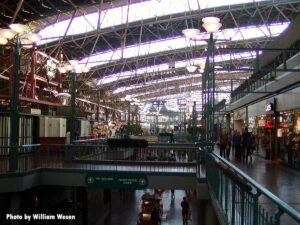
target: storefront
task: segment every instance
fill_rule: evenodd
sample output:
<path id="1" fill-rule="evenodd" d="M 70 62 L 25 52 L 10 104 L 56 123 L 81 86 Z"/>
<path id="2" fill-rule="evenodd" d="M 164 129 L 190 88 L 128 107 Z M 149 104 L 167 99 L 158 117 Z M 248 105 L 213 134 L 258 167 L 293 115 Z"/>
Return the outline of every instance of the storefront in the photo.
<path id="1" fill-rule="evenodd" d="M 276 120 L 275 122 L 276 114 L 276 101 L 273 97 L 272 99 L 265 100 L 255 104 L 248 106 L 248 118 L 249 132 L 253 133 L 255 149 L 259 155 L 263 156 L 267 159 L 273 159 L 279 157 L 278 150 L 276 144 Z"/>
<path id="2" fill-rule="evenodd" d="M 291 166 L 295 168 L 300 169 L 300 100 L 299 102 L 300 96 L 300 88 L 297 88 L 290 91 L 277 96 L 278 102 L 277 106 L 278 114 L 278 125 L 277 134 L 278 140 L 281 151 L 281 158 L 282 162 Z"/>
<path id="3" fill-rule="evenodd" d="M 277 131 L 278 140 L 280 140 L 280 144 L 282 152 L 281 157 L 282 161 L 287 164 L 300 169 L 300 110 L 292 110 L 294 111 L 289 111 L 280 113 L 279 122 L 279 127 Z"/>
<path id="4" fill-rule="evenodd" d="M 241 108 L 243 109 L 238 110 L 233 113 L 233 129 L 237 131 L 241 134 L 243 133 L 245 126 L 246 128 L 247 121 L 247 117 L 246 108 Z"/>
<path id="5" fill-rule="evenodd" d="M 278 95 L 274 98 L 270 98 L 254 104 L 247 107 L 247 115 L 249 130 L 256 137 L 255 140 L 259 154 L 270 159 L 280 158 L 282 162 L 296 168 L 300 169 L 300 92 L 300 88 L 296 88 L 288 92 Z"/>

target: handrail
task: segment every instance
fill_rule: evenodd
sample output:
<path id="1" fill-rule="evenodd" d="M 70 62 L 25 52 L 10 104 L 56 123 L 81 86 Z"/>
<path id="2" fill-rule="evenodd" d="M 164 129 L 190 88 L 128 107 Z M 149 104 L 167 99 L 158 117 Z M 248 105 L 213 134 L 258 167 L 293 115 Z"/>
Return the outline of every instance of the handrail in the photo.
<path id="1" fill-rule="evenodd" d="M 231 163 L 224 159 L 218 155 L 212 152 L 211 154 L 216 158 L 217 158 L 221 161 L 227 165 L 236 172 L 248 182 L 256 188 L 256 189 L 260 191 L 258 192 L 263 194 L 266 196 L 282 210 L 298 222 L 300 223 L 300 215 L 299 211 L 296 210 L 283 201 L 265 188 L 258 183 L 256 181 L 246 174 L 241 170 Z"/>
<path id="2" fill-rule="evenodd" d="M 22 145 L 19 147 L 26 147 L 24 148 L 31 147 L 38 147 L 42 145 L 40 144 L 29 144 L 27 145 Z"/>
<path id="3" fill-rule="evenodd" d="M 111 165 L 126 165 L 126 166 L 142 165 L 157 166 L 155 165 L 161 166 L 180 167 L 194 167 L 196 166 L 196 162 L 188 162 L 182 163 L 182 162 L 162 161 L 147 161 L 127 160 L 94 160 L 88 159 L 86 160 L 76 159 L 71 161 L 73 162 L 72 163 L 80 164 L 78 163 L 87 164 L 85 163 L 92 164 Z"/>
<path id="4" fill-rule="evenodd" d="M 106 138 L 94 138 L 96 139 L 91 139 L 77 140 L 73 141 L 73 143 L 80 143 L 91 142 L 106 141 Z"/>
<path id="5" fill-rule="evenodd" d="M 193 146 L 162 146 L 158 145 L 154 146 L 153 145 L 149 145 L 147 148 L 151 149 L 153 148 L 168 149 L 175 149 L 173 150 L 178 149 L 193 150 L 197 150 L 200 148 Z"/>

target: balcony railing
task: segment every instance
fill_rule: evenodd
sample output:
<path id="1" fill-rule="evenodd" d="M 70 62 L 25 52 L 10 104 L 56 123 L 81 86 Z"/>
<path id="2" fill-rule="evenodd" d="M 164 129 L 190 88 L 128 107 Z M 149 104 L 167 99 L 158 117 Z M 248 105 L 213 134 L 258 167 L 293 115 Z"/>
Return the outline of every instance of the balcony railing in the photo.
<path id="1" fill-rule="evenodd" d="M 196 167 L 198 158 L 197 153 L 198 148 L 192 145 L 184 144 L 154 144 L 144 148 L 113 148 L 104 143 L 94 142 L 89 141 L 84 143 L 69 145 L 27 145 L 19 146 L 18 155 L 18 168 L 16 172 L 24 172 L 38 168 L 72 168 L 88 170 L 122 170 L 164 172 L 173 172 L 196 173 Z M 9 157 L 10 147 L 2 146 L 0 149 L 0 159 L 1 161 L 0 172 L 5 173 L 9 172 Z M 204 173 L 202 168 L 201 172 L 203 177 Z"/>
<path id="2" fill-rule="evenodd" d="M 212 194 L 215 198 L 224 215 L 227 220 L 228 224 L 235 225 L 261 225 L 300 224 L 300 213 L 298 212 L 262 186 L 232 164 L 217 155 L 212 153 L 206 155 L 206 170 L 207 180 Z"/>

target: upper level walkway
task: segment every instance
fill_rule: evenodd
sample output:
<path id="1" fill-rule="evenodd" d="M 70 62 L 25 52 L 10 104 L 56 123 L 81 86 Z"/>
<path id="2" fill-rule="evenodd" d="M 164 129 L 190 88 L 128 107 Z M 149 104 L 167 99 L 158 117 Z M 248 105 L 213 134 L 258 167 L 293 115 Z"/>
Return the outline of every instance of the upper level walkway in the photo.
<path id="1" fill-rule="evenodd" d="M 228 160 L 230 162 L 240 169 L 253 179 L 258 183 L 287 203 L 295 208 L 300 211 L 300 171 L 290 167 L 281 164 L 279 160 L 268 160 L 256 154 L 252 155 L 252 160 L 249 158 L 247 162 L 243 160 L 238 159 L 233 156 L 232 151 Z M 217 147 L 214 152 L 219 155 L 219 152 Z"/>
<path id="2" fill-rule="evenodd" d="M 274 212 L 272 220 L 267 220 L 263 222 L 261 221 L 257 224 L 275 224 L 276 214 L 277 212 L 279 217 L 281 209 L 278 205 L 274 204 L 275 201 L 279 199 L 286 203 L 293 208 L 298 211 L 298 218 L 300 218 L 300 171 L 281 164 L 279 160 L 268 160 L 258 155 L 252 155 L 251 159 L 245 160 L 238 159 L 234 157 L 234 153 L 231 152 L 229 159 L 219 158 L 223 161 L 233 165 L 252 179 L 263 188 L 274 194 L 274 198 L 264 195 L 258 198 L 258 200 L 260 207 L 269 212 Z M 300 224 L 300 223 L 292 219 L 284 212 L 280 220 L 281 224 L 289 225 L 296 224 Z M 260 190 L 258 187 L 257 190 L 250 193 L 261 195 Z M 215 147 L 214 153 L 219 156 L 219 149 Z M 250 224 L 254 221 L 247 221 L 244 217 L 244 224 Z M 245 205 L 253 205 L 253 203 L 246 203 L 249 201 L 245 199 Z M 236 224 L 242 224 L 241 221 L 235 221 Z M 251 183 L 247 181 L 246 185 Z M 238 198 L 241 198 L 240 194 Z M 245 196 L 241 197 L 246 198 Z"/>

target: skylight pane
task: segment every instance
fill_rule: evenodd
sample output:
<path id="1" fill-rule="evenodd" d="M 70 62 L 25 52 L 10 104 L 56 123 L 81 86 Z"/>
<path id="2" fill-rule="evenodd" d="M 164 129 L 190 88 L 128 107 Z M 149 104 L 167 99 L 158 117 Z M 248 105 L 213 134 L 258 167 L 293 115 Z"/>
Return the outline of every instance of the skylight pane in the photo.
<path id="1" fill-rule="evenodd" d="M 138 97 L 146 95 L 159 93 L 164 92 L 166 92 L 170 90 L 174 90 L 176 88 L 184 89 L 186 88 L 197 87 L 201 88 L 202 84 L 202 82 L 196 82 L 198 83 L 189 84 L 185 84 L 177 86 L 170 86 L 165 89 L 161 90 L 154 90 L 146 92 L 138 93 L 129 95 L 132 97 Z M 225 81 L 216 80 L 216 82 L 218 85 L 217 89 L 221 91 L 229 91 L 231 88 L 231 84 L 227 84 L 223 82 Z M 226 93 L 219 93 L 217 94 L 223 98 L 227 98 L 230 96 Z M 171 95 L 168 97 L 173 96 L 183 97 L 183 93 L 180 93 L 178 94 Z M 188 93 L 187 93 L 185 97 L 189 97 L 191 96 L 190 92 Z M 200 90 L 199 92 L 197 92 L 200 99 L 201 94 Z M 233 86 L 234 88 L 238 86 L 239 85 L 235 84 Z M 194 94 L 193 98 L 197 97 L 197 93 L 196 95 Z M 164 98 L 169 98 L 167 97 L 166 97 Z M 162 99 L 161 97 L 160 99 Z M 200 100 L 199 98 L 198 100 Z"/>
<path id="2" fill-rule="evenodd" d="M 198 4 L 200 5 L 200 9 L 205 9 L 224 6 L 233 5 L 244 3 L 250 3 L 264 1 L 262 0 L 233 0 L 229 1 L 219 0 L 188 0 L 190 1 L 182 0 L 153 0 L 131 4 L 129 6 L 129 11 L 128 20 L 127 22 L 128 5 L 104 10 L 100 11 L 100 28 L 103 29 L 125 24 L 144 20 L 158 17 L 196 10 L 198 10 Z M 96 30 L 98 21 L 99 13 L 91 13 L 84 16 L 75 17 L 72 21 L 71 25 L 66 35 L 71 35 L 80 34 Z M 43 38 L 47 38 L 47 40 L 42 41 L 41 44 L 48 43 L 54 40 L 50 38 L 59 37 L 62 39 L 71 20 L 67 19 L 46 27 L 39 32 Z"/>
<path id="3" fill-rule="evenodd" d="M 140 68 L 136 70 L 123 72 L 115 74 L 108 75 L 98 80 L 97 85 L 101 85 L 106 84 L 117 81 L 132 77 L 136 77 L 146 73 L 152 73 L 157 72 L 168 71 L 169 69 L 169 64 L 165 63 L 166 64 L 162 64 L 148 67 Z M 228 61 L 234 59 L 250 59 L 255 58 L 256 55 L 254 51 L 253 52 L 245 51 L 247 52 L 243 52 L 231 54 L 227 54 L 219 55 L 215 56 L 215 62 L 219 62 Z M 203 58 L 195 58 L 187 60 L 180 61 L 176 61 L 175 64 L 175 68 L 181 68 L 186 67 L 186 66 L 191 64 L 193 65 L 197 65 L 202 62 L 205 62 L 206 58 L 202 57 Z"/>
<path id="4" fill-rule="evenodd" d="M 251 1 L 247 0 L 230 0 L 229 2 L 224 0 L 199 0 L 200 5 L 202 9 L 212 8 L 215 7 L 219 7 L 227 5 L 231 5 L 242 4 L 252 2 L 261 2 L 266 0 L 255 0 Z"/>
<path id="5" fill-rule="evenodd" d="M 118 88 L 113 91 L 113 94 L 118 94 L 127 91 L 142 87 L 148 87 L 155 84 L 160 84 L 166 82 L 184 80 L 194 78 L 198 78 L 202 76 L 201 74 L 195 74 L 187 75 L 183 74 L 185 75 L 171 77 L 169 78 L 162 79 L 151 81 L 146 82 L 143 84 L 139 84 L 122 87 Z"/>
<path id="6" fill-rule="evenodd" d="M 111 27 L 112 27 L 127 23 L 126 22 L 128 9 L 128 6 L 121 6 L 123 7 L 119 7 L 111 9 L 106 10 L 101 12 L 101 21 L 100 25 L 101 29 Z"/>
<path id="7" fill-rule="evenodd" d="M 191 41 L 187 40 L 183 37 L 177 37 L 150 42 L 142 43 L 139 45 L 134 45 L 126 47 L 123 49 L 117 49 L 112 51 L 100 52 L 82 59 L 79 63 L 84 63 L 88 62 L 90 67 L 106 64 L 102 62 L 106 61 L 108 64 L 110 59 L 113 61 L 121 59 L 131 58 L 173 50 L 182 49 L 187 48 L 193 46 L 206 46 L 207 42 L 202 39 L 207 39 L 207 33 L 202 33 L 197 37 L 198 41 Z M 243 27 L 238 29 L 238 33 L 233 39 L 233 41 L 239 41 L 246 40 L 268 36 L 277 36 L 285 30 L 290 23 L 284 23 L 282 24 L 271 24 L 270 26 L 248 27 Z M 216 37 L 220 37 L 218 43 L 224 42 L 224 37 L 222 31 L 215 33 Z M 123 57 L 121 56 L 123 51 Z M 271 35 L 269 32 L 270 29 Z"/>
<path id="8" fill-rule="evenodd" d="M 97 25 L 99 13 L 93 13 L 85 16 L 75 17 L 72 22 L 68 30 L 67 35 L 74 35 L 84 33 L 86 33 L 97 29 Z"/>

